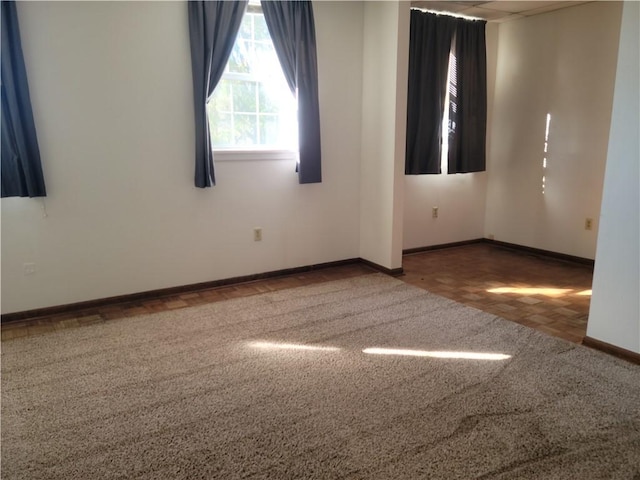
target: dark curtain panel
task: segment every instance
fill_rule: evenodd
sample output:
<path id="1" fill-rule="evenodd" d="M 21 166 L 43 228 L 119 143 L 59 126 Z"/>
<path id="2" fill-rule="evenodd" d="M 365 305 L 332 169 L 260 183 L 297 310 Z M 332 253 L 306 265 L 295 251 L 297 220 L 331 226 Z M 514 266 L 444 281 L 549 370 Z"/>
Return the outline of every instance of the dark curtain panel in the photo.
<path id="1" fill-rule="evenodd" d="M 16 6 L 13 1 L 1 1 L 1 111 L 2 115 L 1 138 L 1 197 L 45 197 L 46 193 L 36 132 L 32 111 L 26 72 L 21 45 Z"/>
<path id="2" fill-rule="evenodd" d="M 210 131 L 206 109 L 207 103 L 222 75 L 235 42 L 237 35 L 248 1 L 187 1 L 188 11 L 194 95 L 196 146 L 195 186 L 202 188 L 215 186 L 215 179 Z"/>
<path id="3" fill-rule="evenodd" d="M 458 18 L 454 43 L 455 69 L 451 72 L 456 74 L 452 79 L 453 87 L 451 91 L 448 164 L 448 174 L 484 171 L 486 167 L 486 141 L 487 95 L 485 21 L 473 21 Z"/>
<path id="4" fill-rule="evenodd" d="M 299 152 L 300 159 L 298 167 L 299 183 L 321 183 L 321 146 L 316 45 L 313 9 L 310 1 L 261 1 L 262 7 L 266 22 L 285 76 L 293 94 L 297 94 L 298 106 Z"/>
<path id="5" fill-rule="evenodd" d="M 452 39 L 456 22 L 453 17 L 422 12 L 418 10 L 411 10 L 410 29 L 407 123 L 405 174 L 441 174 L 440 164 L 442 135 L 441 130 L 447 84 L 447 72 Z"/>

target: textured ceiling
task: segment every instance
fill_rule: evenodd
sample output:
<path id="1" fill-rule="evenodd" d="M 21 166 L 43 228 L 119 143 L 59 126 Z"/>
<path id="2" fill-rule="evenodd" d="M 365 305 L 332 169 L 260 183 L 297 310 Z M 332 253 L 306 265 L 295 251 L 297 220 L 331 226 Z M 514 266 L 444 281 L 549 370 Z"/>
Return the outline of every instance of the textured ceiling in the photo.
<path id="1" fill-rule="evenodd" d="M 491 22 L 503 22 L 573 6 L 589 2 L 583 1 L 515 1 L 509 0 L 487 1 L 461 1 L 447 0 L 433 1 L 427 0 L 425 1 L 413 1 L 411 6 L 432 11 L 446 12 L 484 19 Z"/>

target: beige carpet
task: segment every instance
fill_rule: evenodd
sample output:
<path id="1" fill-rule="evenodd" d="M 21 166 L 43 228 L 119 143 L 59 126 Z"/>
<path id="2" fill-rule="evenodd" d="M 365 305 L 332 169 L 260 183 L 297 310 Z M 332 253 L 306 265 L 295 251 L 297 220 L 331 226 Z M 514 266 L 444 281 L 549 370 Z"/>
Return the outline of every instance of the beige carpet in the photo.
<path id="1" fill-rule="evenodd" d="M 434 295 L 391 278 L 376 274 L 64 331 L 2 342 L 2 479 L 375 479 L 640 479 L 640 367 L 546 335 Z"/>

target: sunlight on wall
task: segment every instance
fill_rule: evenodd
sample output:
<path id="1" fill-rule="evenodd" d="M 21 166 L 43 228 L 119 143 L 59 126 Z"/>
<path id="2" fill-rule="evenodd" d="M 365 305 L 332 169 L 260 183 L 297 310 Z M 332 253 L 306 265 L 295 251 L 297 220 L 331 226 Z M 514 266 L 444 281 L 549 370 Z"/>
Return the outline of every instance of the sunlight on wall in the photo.
<path id="1" fill-rule="evenodd" d="M 512 357 L 510 355 L 499 353 L 464 352 L 448 351 L 430 351 L 416 350 L 400 349 L 378 348 L 367 348 L 361 351 L 367 354 L 390 355 L 395 355 L 421 357 L 443 358 L 450 359 L 494 360 L 504 360 Z"/>
<path id="2" fill-rule="evenodd" d="M 550 113 L 547 113 L 546 118 L 545 136 L 544 149 L 544 155 L 542 165 L 543 172 L 542 181 L 542 194 L 545 195 L 546 181 L 547 158 L 548 150 L 548 145 L 549 133 L 551 117 Z"/>

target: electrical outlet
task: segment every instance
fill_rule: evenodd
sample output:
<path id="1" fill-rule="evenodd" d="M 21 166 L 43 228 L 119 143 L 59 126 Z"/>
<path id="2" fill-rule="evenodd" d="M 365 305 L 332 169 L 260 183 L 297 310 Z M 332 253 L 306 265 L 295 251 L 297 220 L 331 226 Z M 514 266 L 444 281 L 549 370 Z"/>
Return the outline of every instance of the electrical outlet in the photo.
<path id="1" fill-rule="evenodd" d="M 438 208 L 439 207 L 436 206 L 432 207 L 432 218 L 438 218 Z"/>
<path id="2" fill-rule="evenodd" d="M 34 263 L 25 263 L 23 264 L 24 274 L 27 275 L 31 275 L 36 273 L 36 264 Z"/>
<path id="3" fill-rule="evenodd" d="M 585 230 L 592 230 L 593 226 L 593 219 L 589 218 L 587 218 L 586 217 L 584 226 Z"/>
<path id="4" fill-rule="evenodd" d="M 262 239 L 262 228 L 258 227 L 257 227 L 253 229 L 254 237 L 254 241 L 261 241 Z"/>

